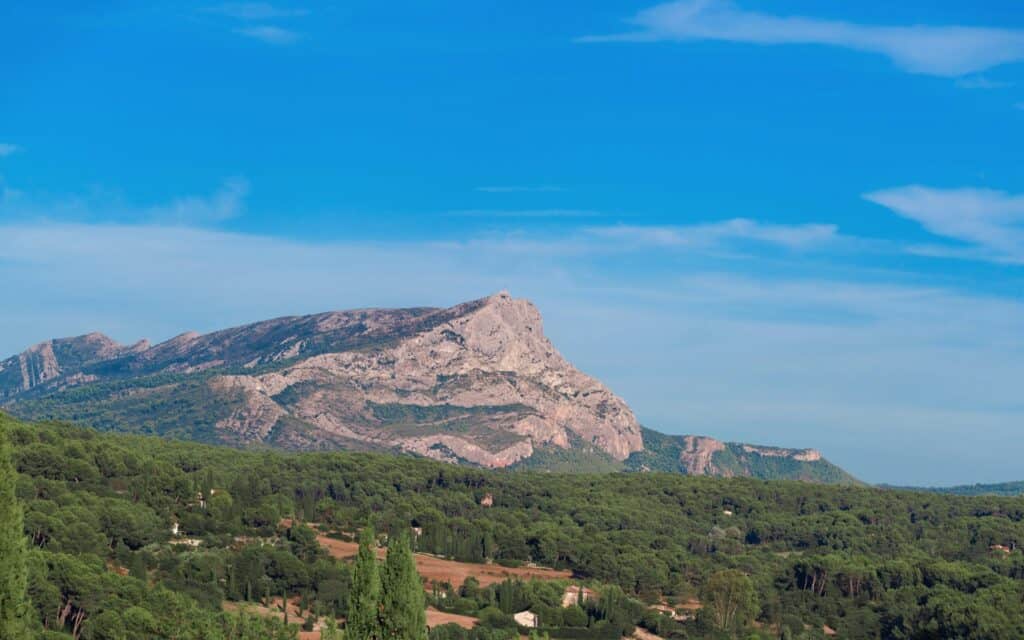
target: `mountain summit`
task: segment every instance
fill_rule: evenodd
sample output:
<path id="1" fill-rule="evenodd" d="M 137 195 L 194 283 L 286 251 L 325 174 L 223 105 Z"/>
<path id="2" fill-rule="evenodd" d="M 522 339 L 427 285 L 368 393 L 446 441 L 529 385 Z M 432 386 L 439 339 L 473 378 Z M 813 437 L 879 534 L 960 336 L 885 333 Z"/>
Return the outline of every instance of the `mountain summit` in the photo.
<path id="1" fill-rule="evenodd" d="M 750 471 L 749 459 L 776 458 L 800 469 L 782 476 L 818 479 L 805 465 L 830 465 L 814 452 L 726 445 L 707 438 L 673 438 L 642 428 L 628 405 L 597 380 L 579 371 L 563 358 L 544 335 L 541 315 L 532 303 L 504 292 L 449 308 L 366 309 L 279 318 L 206 334 L 186 333 L 159 344 L 121 345 L 99 333 L 44 342 L 0 363 L 0 404 L 20 417 L 70 419 L 105 429 L 133 431 L 237 445 L 268 445 L 292 449 L 388 450 L 487 467 L 525 466 L 656 469 L 715 475 L 773 475 Z"/>

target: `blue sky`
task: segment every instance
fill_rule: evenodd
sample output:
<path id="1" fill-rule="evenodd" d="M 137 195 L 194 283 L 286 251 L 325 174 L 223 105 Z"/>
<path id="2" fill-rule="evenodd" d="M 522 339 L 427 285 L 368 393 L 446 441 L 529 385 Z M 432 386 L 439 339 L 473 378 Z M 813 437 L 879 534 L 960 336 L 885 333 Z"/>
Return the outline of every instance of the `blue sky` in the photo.
<path id="1" fill-rule="evenodd" d="M 0 209 L 0 354 L 12 354 L 49 337 L 101 330 L 123 341 L 166 338 L 187 329 L 209 330 L 271 316 L 359 306 L 446 305 L 506 288 L 540 306 L 549 336 L 570 360 L 609 383 L 651 428 L 769 444 L 815 447 L 866 480 L 930 484 L 1020 479 L 1024 365 L 1024 13 L 1015 2 L 826 2 L 693 0 L 665 3 L 596 0 L 584 3 L 519 2 L 155 3 L 44 2 L 0 5 Z"/>

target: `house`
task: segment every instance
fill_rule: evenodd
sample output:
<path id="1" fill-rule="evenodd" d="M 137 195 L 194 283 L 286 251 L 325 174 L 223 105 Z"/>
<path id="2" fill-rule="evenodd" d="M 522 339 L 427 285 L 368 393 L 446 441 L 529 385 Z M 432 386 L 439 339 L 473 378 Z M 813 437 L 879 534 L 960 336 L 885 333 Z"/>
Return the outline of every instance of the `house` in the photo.
<path id="1" fill-rule="evenodd" d="M 999 552 L 1006 554 L 1011 553 L 1012 549 L 1005 545 L 998 544 L 994 544 L 989 547 L 990 551 Z"/>
<path id="2" fill-rule="evenodd" d="M 537 628 L 539 625 L 539 618 L 537 614 L 527 610 L 514 614 L 513 617 L 518 626 L 529 628 Z"/>
<path id="3" fill-rule="evenodd" d="M 570 585 L 564 590 L 561 602 L 563 608 L 581 604 L 581 602 L 597 600 L 597 593 L 590 589 L 579 585 Z"/>
<path id="4" fill-rule="evenodd" d="M 180 531 L 179 523 L 177 521 L 173 521 L 170 530 L 172 535 L 174 536 L 178 536 Z"/>
<path id="5" fill-rule="evenodd" d="M 480 501 L 480 506 L 487 508 L 492 507 L 494 502 L 494 496 L 490 493 L 486 493 Z"/>

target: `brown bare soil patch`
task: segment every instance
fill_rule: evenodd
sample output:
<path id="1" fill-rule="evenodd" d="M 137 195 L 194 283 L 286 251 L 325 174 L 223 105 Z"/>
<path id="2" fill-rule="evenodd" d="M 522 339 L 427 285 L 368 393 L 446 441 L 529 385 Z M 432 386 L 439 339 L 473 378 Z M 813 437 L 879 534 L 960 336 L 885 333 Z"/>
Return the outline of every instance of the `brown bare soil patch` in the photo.
<path id="1" fill-rule="evenodd" d="M 467 629 L 471 629 L 478 623 L 478 619 L 474 617 L 444 612 L 438 610 L 428 606 L 426 613 L 427 626 L 430 628 L 446 624 L 453 623 Z"/>
<path id="2" fill-rule="evenodd" d="M 502 582 L 510 578 L 551 580 L 571 578 L 572 572 L 538 567 L 505 567 L 495 564 L 479 564 L 453 561 L 422 553 L 414 554 L 417 570 L 424 579 L 431 583 L 447 582 L 458 587 L 470 576 L 475 577 L 483 587 Z M 334 539 L 321 534 L 317 537 L 321 545 L 333 556 L 339 558 L 347 558 L 354 557 L 358 550 L 358 543 Z M 378 557 L 383 558 L 387 549 L 376 549 Z"/>

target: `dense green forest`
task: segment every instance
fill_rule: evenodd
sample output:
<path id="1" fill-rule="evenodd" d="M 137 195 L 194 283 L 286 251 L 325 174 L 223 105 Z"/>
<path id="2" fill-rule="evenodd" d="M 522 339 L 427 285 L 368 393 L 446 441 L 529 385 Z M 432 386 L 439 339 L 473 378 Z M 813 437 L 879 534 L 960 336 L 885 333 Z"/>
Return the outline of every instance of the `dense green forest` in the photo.
<path id="1" fill-rule="evenodd" d="M 354 577 L 350 564 L 327 556 L 307 522 L 340 536 L 374 527 L 379 545 L 416 531 L 416 550 L 472 562 L 492 561 L 510 566 L 530 562 L 573 571 L 573 584 L 587 584 L 596 597 L 566 608 L 559 602 L 566 583 L 510 581 L 484 588 L 475 583 L 433 585 L 427 600 L 440 609 L 477 616 L 482 624 L 472 632 L 448 625 L 431 630 L 431 638 L 500 640 L 520 635 L 510 614 L 527 609 L 540 613 L 541 632 L 553 638 L 613 638 L 643 627 L 665 638 L 818 638 L 826 625 L 842 638 L 955 638 L 1020 639 L 1024 631 L 1024 497 L 965 497 L 853 486 L 695 477 L 664 473 L 568 474 L 479 470 L 380 454 L 247 451 L 153 438 L 110 434 L 59 424 L 25 424 L 0 416 L 16 478 L 17 507 L 23 512 L 24 552 L 15 540 L 2 540 L 0 563 L 23 556 L 23 575 L 30 604 L 23 620 L 45 638 L 292 638 L 299 626 L 223 610 L 225 601 L 272 604 L 275 597 L 300 598 L 303 607 L 329 620 L 347 615 Z M 650 608 L 657 603 L 671 608 L 696 598 L 704 604 L 697 615 L 673 617 Z M 11 609 L 0 593 L 0 625 Z M 0 589 L 17 591 L 17 579 L 0 582 Z"/>

